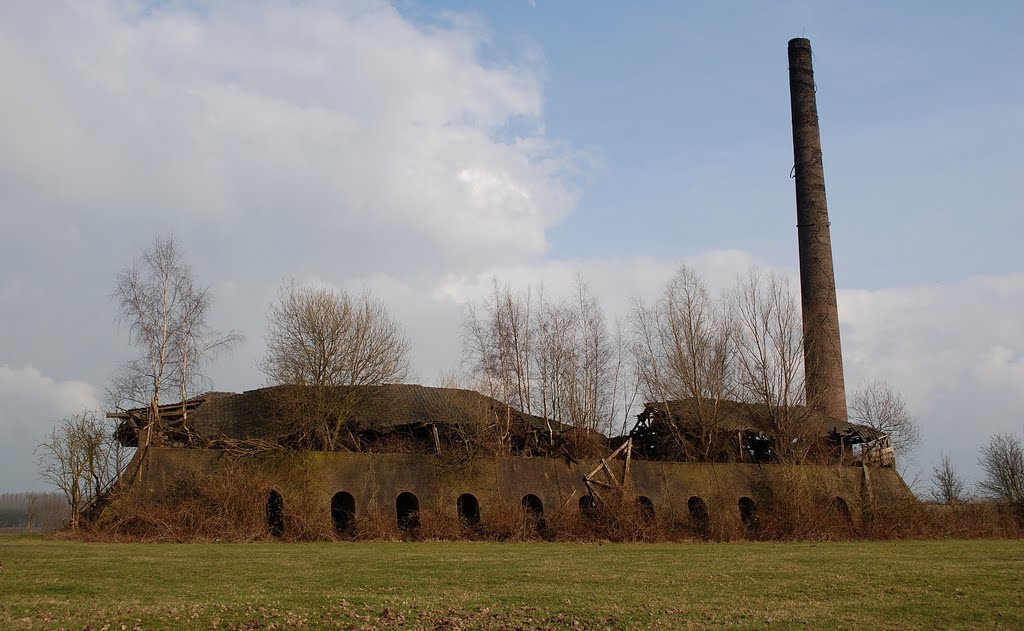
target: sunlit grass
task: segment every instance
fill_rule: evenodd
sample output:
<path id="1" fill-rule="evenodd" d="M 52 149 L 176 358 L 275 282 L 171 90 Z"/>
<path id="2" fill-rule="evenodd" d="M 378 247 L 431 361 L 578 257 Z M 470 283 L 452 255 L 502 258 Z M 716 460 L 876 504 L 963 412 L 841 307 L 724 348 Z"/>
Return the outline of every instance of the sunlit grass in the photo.
<path id="1" fill-rule="evenodd" d="M 157 628 L 516 628 L 615 628 L 794 627 L 866 629 L 1024 627 L 1024 541 L 929 541 L 832 543 L 644 544 L 479 543 L 475 542 L 258 544 L 111 544 L 60 542 L 26 537 L 0 538 L 0 628 Z"/>

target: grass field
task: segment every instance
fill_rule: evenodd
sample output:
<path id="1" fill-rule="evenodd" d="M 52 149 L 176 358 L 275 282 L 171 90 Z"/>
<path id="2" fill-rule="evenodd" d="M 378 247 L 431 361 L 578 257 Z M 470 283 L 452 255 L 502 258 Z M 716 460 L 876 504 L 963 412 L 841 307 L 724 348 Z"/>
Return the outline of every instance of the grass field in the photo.
<path id="1" fill-rule="evenodd" d="M 834 628 L 867 629 L 949 628 L 1024 628 L 1024 541 L 924 541 L 833 543 L 642 544 L 478 543 L 473 542 L 262 544 L 109 544 L 48 541 L 37 537 L 0 537 L 0 629 L 169 629 L 412 628 L 416 629 L 509 628 Z"/>

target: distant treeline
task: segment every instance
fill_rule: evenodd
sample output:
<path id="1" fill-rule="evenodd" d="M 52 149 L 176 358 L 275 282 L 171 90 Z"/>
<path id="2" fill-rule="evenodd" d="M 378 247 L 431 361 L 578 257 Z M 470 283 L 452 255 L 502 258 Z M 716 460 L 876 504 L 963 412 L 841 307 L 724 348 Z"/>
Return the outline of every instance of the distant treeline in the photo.
<path id="1" fill-rule="evenodd" d="M 0 493 L 0 530 L 36 531 L 43 532 L 56 530 L 61 526 L 67 515 L 67 502 L 62 493 L 40 493 L 25 492 L 21 493 Z"/>

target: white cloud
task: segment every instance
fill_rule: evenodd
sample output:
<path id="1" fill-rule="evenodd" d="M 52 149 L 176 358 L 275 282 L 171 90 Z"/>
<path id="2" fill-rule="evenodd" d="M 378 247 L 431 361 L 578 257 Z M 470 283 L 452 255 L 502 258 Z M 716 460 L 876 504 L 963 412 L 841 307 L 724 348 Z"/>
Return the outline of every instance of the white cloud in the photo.
<path id="1" fill-rule="evenodd" d="M 4 400 L 19 399 L 42 407 L 47 411 L 63 414 L 67 414 L 85 409 L 97 410 L 99 406 L 94 387 L 84 381 L 74 380 L 57 381 L 43 374 L 34 367 L 26 366 L 17 369 L 3 363 L 0 367 L 0 397 Z"/>
<path id="2" fill-rule="evenodd" d="M 1019 346 L 1016 350 L 998 343 L 980 357 L 974 368 L 978 380 L 990 388 L 1004 390 L 1016 395 L 1017 399 L 1024 405 L 1024 353 Z"/>
<path id="3" fill-rule="evenodd" d="M 955 284 L 870 290 L 841 290 L 839 298 L 848 391 L 864 378 L 885 378 L 905 393 L 912 410 L 920 417 L 924 439 L 920 458 L 926 474 L 941 451 L 949 451 L 958 467 L 973 478 L 978 449 L 991 434 L 1006 432 L 1020 433 L 1024 424 L 1024 330 L 1019 325 L 1019 314 L 1024 312 L 1024 273 L 972 278 Z"/>
<path id="4" fill-rule="evenodd" d="M 1 5 L 0 10 L 0 91 L 0 182 L 41 208 L 75 208 L 91 221 L 116 221 L 129 216 L 192 221 L 260 232 L 280 222 L 313 225 L 339 248 L 373 252 L 365 243 L 390 239 L 408 245 L 399 251 L 403 259 L 420 265 L 493 258 L 498 251 L 537 256 L 546 249 L 545 229 L 565 216 L 576 200 L 569 176 L 577 166 L 573 152 L 543 135 L 541 86 L 533 60 L 484 66 L 476 52 L 488 35 L 481 23 L 461 18 L 426 29 L 405 20 L 389 3 L 358 1 L 341 4 L 215 3 L 197 10 L 178 4 L 151 6 L 115 2 L 55 5 Z"/>
<path id="5" fill-rule="evenodd" d="M 61 417 L 87 409 L 98 410 L 100 406 L 93 386 L 81 380 L 55 380 L 31 366 L 14 367 L 0 363 L 0 431 L 5 438 L 0 444 L 0 460 L 3 464 L 3 486 L 5 491 L 40 487 L 36 474 L 34 447 Z"/>

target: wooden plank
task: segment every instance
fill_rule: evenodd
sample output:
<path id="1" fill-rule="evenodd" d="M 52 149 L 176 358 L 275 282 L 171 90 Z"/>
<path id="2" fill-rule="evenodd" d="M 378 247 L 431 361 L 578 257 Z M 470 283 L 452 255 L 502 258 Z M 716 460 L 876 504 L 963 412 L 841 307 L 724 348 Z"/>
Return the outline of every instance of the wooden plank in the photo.
<path id="1" fill-rule="evenodd" d="M 608 476 L 617 488 L 621 488 L 621 484 L 619 482 L 611 469 L 608 464 L 607 460 L 602 460 L 602 463 L 606 472 Z"/>
<path id="2" fill-rule="evenodd" d="M 628 446 L 626 453 L 625 464 L 624 468 L 623 481 L 624 486 L 627 483 L 628 479 L 631 460 L 632 442 L 632 438 L 628 438 L 626 445 Z"/>

